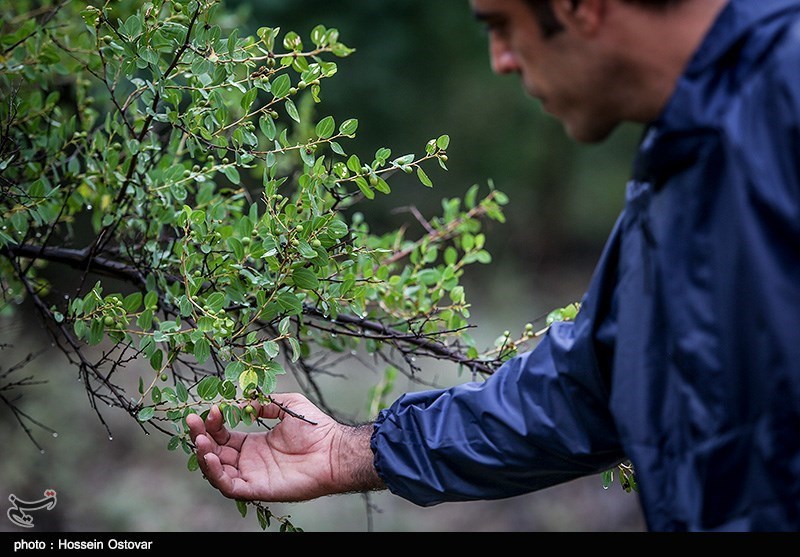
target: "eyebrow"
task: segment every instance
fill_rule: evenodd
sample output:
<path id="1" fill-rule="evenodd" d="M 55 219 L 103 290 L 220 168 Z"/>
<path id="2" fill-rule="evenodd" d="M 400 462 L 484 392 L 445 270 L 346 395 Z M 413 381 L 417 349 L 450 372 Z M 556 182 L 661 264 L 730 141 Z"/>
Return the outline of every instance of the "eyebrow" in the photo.
<path id="1" fill-rule="evenodd" d="M 498 28 L 507 24 L 508 19 L 507 15 L 500 12 L 487 12 L 473 11 L 473 15 L 475 20 L 483 25 L 484 28 L 488 31 L 494 28 Z"/>

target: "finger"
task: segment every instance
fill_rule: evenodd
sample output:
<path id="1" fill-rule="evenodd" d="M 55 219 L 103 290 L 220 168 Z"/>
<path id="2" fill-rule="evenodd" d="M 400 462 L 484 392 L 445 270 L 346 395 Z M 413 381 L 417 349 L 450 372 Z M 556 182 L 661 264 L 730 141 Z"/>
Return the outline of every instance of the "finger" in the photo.
<path id="1" fill-rule="evenodd" d="M 218 406 L 213 405 L 205 421 L 205 428 L 207 432 L 216 443 L 220 445 L 224 445 L 228 443 L 231 434 L 224 426 L 224 422 L 222 414 Z"/>
<path id="2" fill-rule="evenodd" d="M 218 457 L 212 453 L 205 453 L 202 457 L 198 457 L 198 463 L 202 472 L 209 483 L 220 491 L 225 496 L 231 497 L 233 490 L 233 479 L 226 473 L 224 468 Z"/>
<path id="3" fill-rule="evenodd" d="M 206 435 L 206 430 L 205 423 L 199 415 L 195 414 L 189 414 L 186 418 L 186 422 L 188 427 L 191 440 L 196 443 L 196 440 L 199 435 Z"/>
<path id="4" fill-rule="evenodd" d="M 238 469 L 233 465 L 224 463 L 232 456 L 225 453 L 231 450 L 217 445 L 205 435 L 201 435 L 196 438 L 197 457 L 198 464 L 204 478 L 213 486 L 229 497 L 233 497 L 236 484 L 240 484 L 241 480 L 237 483 Z M 235 459 L 230 461 L 235 462 Z"/>

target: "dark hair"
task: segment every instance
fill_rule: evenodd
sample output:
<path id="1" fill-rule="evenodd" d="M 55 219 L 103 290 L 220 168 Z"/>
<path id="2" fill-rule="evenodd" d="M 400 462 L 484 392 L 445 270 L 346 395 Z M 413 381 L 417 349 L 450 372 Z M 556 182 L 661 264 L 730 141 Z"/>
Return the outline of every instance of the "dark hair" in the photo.
<path id="1" fill-rule="evenodd" d="M 563 26 L 556 16 L 552 9 L 551 0 L 525 0 L 535 14 L 545 37 L 549 37 L 563 30 Z M 686 0 L 622 0 L 629 3 L 637 4 L 650 9 L 663 9 L 683 2 Z M 581 0 L 572 0 L 573 7 L 577 7 Z"/>

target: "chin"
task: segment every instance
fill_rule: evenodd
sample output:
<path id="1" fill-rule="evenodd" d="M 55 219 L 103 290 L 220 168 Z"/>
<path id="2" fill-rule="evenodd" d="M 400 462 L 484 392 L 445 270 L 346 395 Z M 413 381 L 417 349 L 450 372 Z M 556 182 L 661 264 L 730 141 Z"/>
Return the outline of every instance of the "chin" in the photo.
<path id="1" fill-rule="evenodd" d="M 572 125 L 567 121 L 563 121 L 565 130 L 568 135 L 577 142 L 590 144 L 599 143 L 605 141 L 617 127 L 617 123 L 606 125 L 597 125 L 596 121 L 591 123 L 594 125 Z"/>

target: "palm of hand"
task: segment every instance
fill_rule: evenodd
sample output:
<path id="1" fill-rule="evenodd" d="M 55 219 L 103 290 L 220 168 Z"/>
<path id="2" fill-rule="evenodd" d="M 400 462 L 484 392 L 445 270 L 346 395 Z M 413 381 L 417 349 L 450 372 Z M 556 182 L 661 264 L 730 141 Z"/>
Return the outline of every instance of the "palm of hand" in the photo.
<path id="1" fill-rule="evenodd" d="M 283 408 L 291 408 L 294 416 L 288 415 L 274 404 L 259 408 L 259 416 L 267 418 L 280 418 L 281 422 L 267 432 L 232 432 L 225 428 L 220 411 L 214 407 L 204 423 L 197 417 L 187 418 L 192 437 L 196 444 L 200 466 L 207 479 L 227 497 L 238 499 L 283 502 L 311 499 L 327 493 L 327 488 L 333 481 L 332 457 L 336 435 L 336 422 L 318 410 L 306 400 L 292 397 L 280 400 Z"/>

